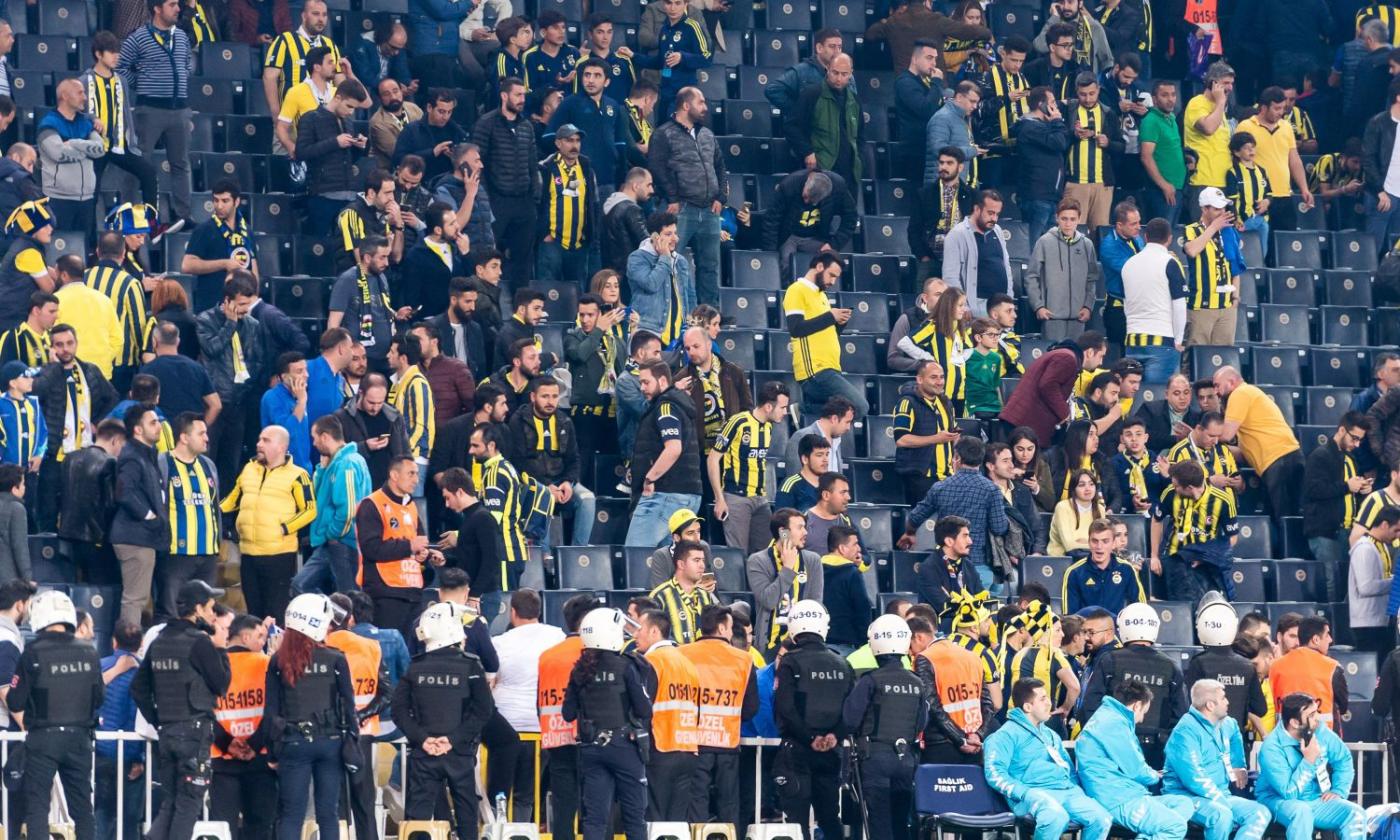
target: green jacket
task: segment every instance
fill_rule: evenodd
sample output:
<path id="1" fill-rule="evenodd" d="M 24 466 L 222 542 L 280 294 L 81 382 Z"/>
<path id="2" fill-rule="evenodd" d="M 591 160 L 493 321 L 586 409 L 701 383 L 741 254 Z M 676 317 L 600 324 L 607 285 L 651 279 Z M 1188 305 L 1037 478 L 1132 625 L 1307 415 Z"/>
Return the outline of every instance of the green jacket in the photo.
<path id="1" fill-rule="evenodd" d="M 853 86 L 848 83 L 844 103 L 838 100 L 836 93 L 829 84 L 824 82 L 803 89 L 795 108 L 794 119 L 788 121 L 787 139 L 794 155 L 801 161 L 809 154 L 815 154 L 819 168 L 826 170 L 833 169 L 838 157 L 843 128 L 853 161 L 852 172 L 857 183 L 862 176 L 861 141 L 864 121 L 859 101 Z"/>

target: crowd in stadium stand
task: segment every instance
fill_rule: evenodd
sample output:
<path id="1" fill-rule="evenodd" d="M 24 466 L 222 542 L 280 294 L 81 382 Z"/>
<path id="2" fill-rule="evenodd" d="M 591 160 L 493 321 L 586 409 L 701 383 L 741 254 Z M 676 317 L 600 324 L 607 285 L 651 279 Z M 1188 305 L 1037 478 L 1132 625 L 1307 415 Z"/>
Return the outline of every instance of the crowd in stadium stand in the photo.
<path id="1" fill-rule="evenodd" d="M 771 812 L 834 836 L 836 783 L 825 738 L 859 732 L 867 682 L 907 650 L 924 690 L 923 761 L 987 764 L 987 782 L 1048 839 L 1073 820 L 1099 840 L 1111 822 L 1164 839 L 1189 822 L 1252 840 L 1274 819 L 1300 840 L 1322 826 L 1359 840 L 1352 759 L 1337 737 L 1370 742 L 1400 697 L 1393 554 L 1400 537 L 1400 21 L 1400 6 L 1351 0 L 898 0 L 743 3 L 729 0 L 11 0 L 0 8 L 0 685 L 15 685 L 3 721 L 54 720 L 28 676 L 54 632 L 92 641 L 102 657 L 101 730 L 174 728 L 158 663 L 192 663 L 212 732 L 161 738 L 156 769 L 131 745 L 97 745 L 96 832 L 131 838 L 143 803 L 134 780 L 150 769 L 160 783 L 156 840 L 190 831 L 204 784 L 235 839 L 298 836 L 312 776 L 346 765 L 357 840 L 378 836 L 368 741 L 405 735 L 452 791 L 459 833 L 477 834 L 448 756 L 483 741 L 493 755 L 485 791 L 528 813 L 542 773 L 554 837 L 571 836 L 582 790 L 585 836 L 603 831 L 563 698 L 583 625 L 610 655 L 614 629 L 585 624 L 592 606 L 621 610 L 648 690 L 677 686 L 678 661 L 733 689 L 720 704 L 751 735 L 801 742 L 779 758 L 806 780 L 760 803 L 738 779 L 756 760 L 735 726 L 717 724 L 690 764 L 669 764 L 677 724 L 656 715 L 651 818 L 746 823 Z M 366 752 L 295 751 L 278 775 L 241 712 L 298 705 L 273 653 L 319 668 L 326 646 L 346 652 L 356 707 L 325 730 Z M 457 616 L 495 698 L 476 696 L 455 742 L 394 704 L 415 702 L 408 669 L 441 649 Z M 815 728 L 782 686 L 826 651 L 845 657 L 846 727 Z M 905 837 L 909 791 L 879 787 L 865 802 L 870 831 Z M 1220 780 L 1182 759 L 1195 722 L 1225 758 Z M 393 781 L 395 819 L 438 806 L 411 789 L 423 771 Z M 1259 810 L 1239 797 L 1243 746 L 1259 743 Z M 332 783 L 314 797 L 323 834 L 342 791 Z M 47 740 L 30 750 L 42 773 L 68 769 Z M 195 795 L 178 773 L 215 755 Z M 1052 736 L 1077 740 L 1078 775 Z M 1139 806 L 1164 767 L 1167 795 Z M 534 767 L 532 732 L 542 737 L 547 767 Z M 27 816 L 11 796 L 12 834 Z"/>

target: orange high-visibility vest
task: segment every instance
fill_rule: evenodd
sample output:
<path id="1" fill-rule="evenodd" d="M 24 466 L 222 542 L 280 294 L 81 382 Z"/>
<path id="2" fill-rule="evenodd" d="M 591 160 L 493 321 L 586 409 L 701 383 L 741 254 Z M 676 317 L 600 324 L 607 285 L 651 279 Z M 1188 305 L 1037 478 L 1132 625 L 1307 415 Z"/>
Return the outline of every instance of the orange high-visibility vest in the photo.
<path id="1" fill-rule="evenodd" d="M 571 672 L 581 655 L 583 648 L 582 638 L 572 635 L 544 652 L 540 657 L 538 665 L 537 696 L 537 706 L 540 724 L 541 748 L 547 749 L 577 744 L 577 723 L 563 720 L 562 709 L 566 690 Z"/>
<path id="2" fill-rule="evenodd" d="M 945 639 L 939 639 L 921 653 L 934 667 L 936 700 L 956 726 L 965 733 L 970 734 L 979 730 L 983 723 L 981 704 L 981 694 L 983 679 L 983 671 L 980 659 L 977 655 Z"/>
<path id="3" fill-rule="evenodd" d="M 652 740 L 654 748 L 661 752 L 683 752 L 696 753 L 699 741 L 699 702 L 700 694 L 699 673 L 695 665 L 674 644 L 662 643 L 649 650 L 645 657 L 656 672 L 658 684 L 652 710 Z"/>
<path id="4" fill-rule="evenodd" d="M 1298 647 L 1273 663 L 1270 670 L 1270 681 L 1276 709 L 1282 709 L 1282 699 L 1290 694 L 1301 692 L 1315 697 L 1319 702 L 1319 720 L 1335 731 L 1334 711 L 1333 674 L 1340 663 L 1308 647 Z"/>
<path id="5" fill-rule="evenodd" d="M 743 702 L 753 664 L 747 652 L 733 647 L 727 640 L 716 638 L 704 638 L 680 647 L 679 651 L 694 664 L 698 673 L 700 688 L 699 723 L 699 746 L 720 749 L 733 750 L 739 747 Z"/>
<path id="6" fill-rule="evenodd" d="M 1212 36 L 1208 52 L 1212 55 L 1220 55 L 1224 53 L 1217 7 L 1217 0 L 1187 0 L 1185 4 L 1184 19 L 1193 26 Z M 1178 49 L 1185 48 L 1183 43 Z"/>
<path id="7" fill-rule="evenodd" d="M 410 540 L 419 535 L 417 507 L 410 502 L 407 506 L 390 497 L 381 489 L 371 493 L 370 497 L 381 517 L 383 540 Z M 380 562 L 373 564 L 383 586 L 391 588 L 423 588 L 422 564 L 410 556 L 402 559 Z"/>
<path id="8" fill-rule="evenodd" d="M 256 733 L 264 713 L 266 674 L 270 657 L 260 652 L 248 651 L 231 651 L 228 655 L 231 677 L 227 691 L 215 699 L 215 720 L 232 737 L 246 740 Z M 230 757 L 215 744 L 211 748 L 211 758 Z"/>
<path id="9" fill-rule="evenodd" d="M 354 688 L 355 705 L 357 712 L 365 709 L 376 698 L 379 688 L 379 677 L 382 658 L 382 651 L 378 642 L 346 630 L 331 632 L 326 639 L 326 644 L 343 652 L 347 659 Z M 380 720 L 377 714 L 362 722 L 361 734 L 380 735 Z"/>

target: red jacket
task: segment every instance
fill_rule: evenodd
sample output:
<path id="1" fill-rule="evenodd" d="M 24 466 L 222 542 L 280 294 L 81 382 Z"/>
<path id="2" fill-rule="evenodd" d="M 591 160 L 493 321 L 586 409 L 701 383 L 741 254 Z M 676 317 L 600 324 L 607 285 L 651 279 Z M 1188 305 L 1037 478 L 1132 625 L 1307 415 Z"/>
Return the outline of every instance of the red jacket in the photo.
<path id="1" fill-rule="evenodd" d="M 433 396 L 435 421 L 440 426 L 450 420 L 474 410 L 475 380 L 465 362 L 439 354 L 430 364 L 425 361 L 420 367 L 428 382 Z"/>
<path id="2" fill-rule="evenodd" d="M 227 39 L 257 46 L 261 43 L 258 29 L 260 12 L 256 4 L 247 0 L 230 0 L 227 9 L 228 28 L 226 34 Z M 295 28 L 288 0 L 263 0 L 273 4 L 273 21 L 276 32 L 290 31 Z"/>
<path id="3" fill-rule="evenodd" d="M 1000 415 L 1001 419 L 1015 426 L 1027 426 L 1034 430 L 1042 448 L 1049 447 L 1055 430 L 1069 415 L 1069 399 L 1081 367 L 1080 358 L 1071 349 L 1061 348 L 1046 352 L 1030 366 L 1014 389 Z"/>

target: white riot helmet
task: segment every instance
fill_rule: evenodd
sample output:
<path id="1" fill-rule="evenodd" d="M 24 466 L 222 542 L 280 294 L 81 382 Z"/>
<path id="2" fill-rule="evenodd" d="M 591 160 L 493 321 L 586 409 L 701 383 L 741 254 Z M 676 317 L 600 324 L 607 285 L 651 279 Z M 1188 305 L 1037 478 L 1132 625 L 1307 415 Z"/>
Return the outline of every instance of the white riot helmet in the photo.
<path id="1" fill-rule="evenodd" d="M 423 612 L 418 621 L 415 634 L 418 640 L 423 643 L 426 653 L 463 643 L 466 637 L 463 622 L 463 611 L 460 605 L 442 602 L 432 605 Z"/>
<path id="2" fill-rule="evenodd" d="M 824 641 L 828 634 L 830 623 L 829 613 L 821 602 L 808 599 L 798 601 L 791 606 L 787 615 L 787 627 L 789 636 L 793 638 L 806 633 L 816 634 Z"/>
<path id="3" fill-rule="evenodd" d="M 620 652 L 624 648 L 626 616 L 620 611 L 612 608 L 598 608 L 589 612 L 580 624 L 579 633 L 585 648 L 615 652 Z"/>
<path id="4" fill-rule="evenodd" d="M 67 624 L 70 630 L 77 630 L 77 614 L 74 604 L 68 595 L 58 590 L 48 590 L 33 597 L 30 603 L 29 614 L 30 628 L 36 632 L 55 624 Z"/>
<path id="5" fill-rule="evenodd" d="M 1125 644 L 1132 642 L 1145 642 L 1155 645 L 1160 629 L 1160 618 L 1155 609 L 1146 603 L 1135 603 L 1125 606 L 1117 615 L 1117 629 L 1119 640 Z"/>
<path id="6" fill-rule="evenodd" d="M 297 596 L 289 603 L 285 613 L 284 625 L 288 629 L 297 631 L 317 642 L 323 643 L 334 621 L 334 612 L 329 597 L 314 593 L 308 593 Z"/>
<path id="7" fill-rule="evenodd" d="M 874 656 L 891 655 L 904 655 L 909 654 L 912 634 L 907 622 L 897 615 L 889 614 L 881 616 L 871 623 L 868 629 L 868 636 L 871 652 Z"/>
<path id="8" fill-rule="evenodd" d="M 1195 626 L 1201 644 L 1206 647 L 1226 647 L 1233 644 L 1238 629 L 1239 619 L 1233 606 L 1220 592 L 1210 591 L 1203 597 L 1197 612 Z"/>

